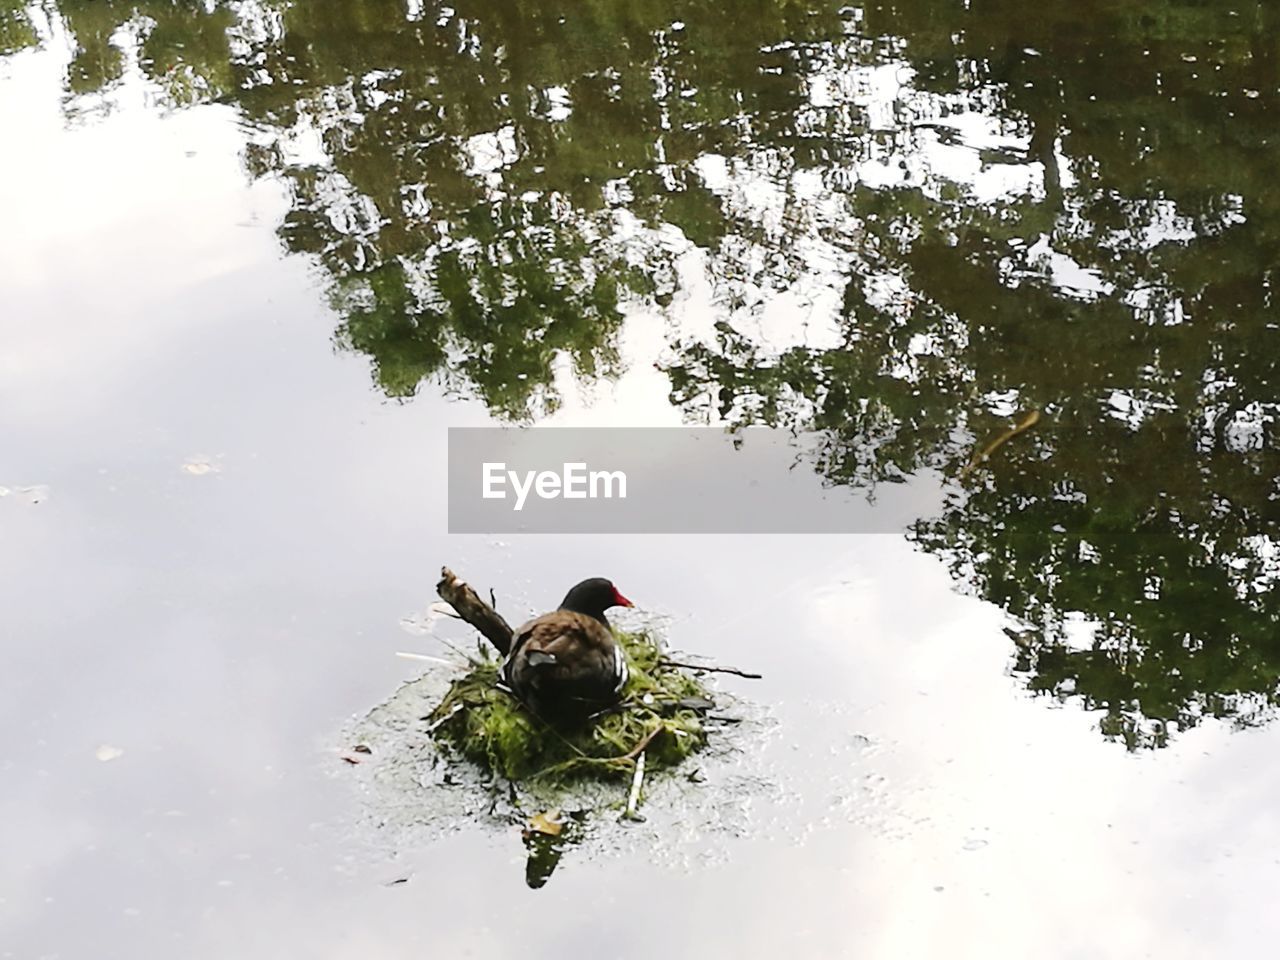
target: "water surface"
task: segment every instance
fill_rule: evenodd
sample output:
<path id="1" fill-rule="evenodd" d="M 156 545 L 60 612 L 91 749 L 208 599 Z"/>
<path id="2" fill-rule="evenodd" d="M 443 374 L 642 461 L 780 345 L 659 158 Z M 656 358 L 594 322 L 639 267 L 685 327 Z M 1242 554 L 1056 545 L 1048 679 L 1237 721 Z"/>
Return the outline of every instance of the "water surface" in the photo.
<path id="1" fill-rule="evenodd" d="M 1116 3 L 1108 6 L 751 4 L 726 24 L 723 5 L 168 4 L 64 1 L 0 6 L 0 330 L 0 698 L 9 742 L 0 762 L 0 956 L 43 957 L 475 955 L 746 956 L 1217 956 L 1274 942 L 1269 894 L 1280 868 L 1274 793 L 1278 522 L 1275 115 L 1280 95 L 1274 12 L 1265 4 Z M 582 575 L 607 573 L 685 648 L 765 673 L 763 682 L 721 681 L 768 712 L 768 732 L 740 765 L 760 782 L 716 832 L 679 837 L 654 853 L 571 851 L 545 888 L 527 889 L 518 830 L 388 828 L 387 797 L 339 759 L 353 725 L 422 671 L 396 652 L 442 653 L 441 636 L 415 630 L 442 562 L 495 589 L 509 611 L 544 608 Z M 942 493 L 944 504 L 897 535 L 806 537 L 450 537 L 444 532 L 445 428 L 486 424 L 787 426 L 826 437 L 813 478 L 870 492 L 900 483 Z M 1042 420 L 969 465 L 1033 409 Z"/>

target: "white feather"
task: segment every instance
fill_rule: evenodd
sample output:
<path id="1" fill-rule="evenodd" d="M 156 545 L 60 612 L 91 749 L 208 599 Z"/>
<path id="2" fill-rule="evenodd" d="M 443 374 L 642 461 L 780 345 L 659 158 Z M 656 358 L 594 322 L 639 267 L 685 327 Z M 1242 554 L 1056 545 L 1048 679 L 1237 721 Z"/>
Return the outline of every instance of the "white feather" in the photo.
<path id="1" fill-rule="evenodd" d="M 615 644 L 614 649 L 615 671 L 615 675 L 617 679 L 614 689 L 615 694 L 620 692 L 627 682 L 629 676 L 629 672 L 626 660 L 620 645 Z"/>

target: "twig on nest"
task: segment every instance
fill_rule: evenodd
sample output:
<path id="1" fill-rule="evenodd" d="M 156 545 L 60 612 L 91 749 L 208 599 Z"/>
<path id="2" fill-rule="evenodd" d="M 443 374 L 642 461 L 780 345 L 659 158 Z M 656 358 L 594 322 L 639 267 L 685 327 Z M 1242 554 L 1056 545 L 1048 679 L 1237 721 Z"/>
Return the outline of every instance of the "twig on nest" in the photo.
<path id="1" fill-rule="evenodd" d="M 429 612 L 447 616 L 453 619 L 463 619 L 447 602 L 439 601 L 431 604 L 429 608 Z"/>
<path id="2" fill-rule="evenodd" d="M 473 668 L 480 666 L 480 661 L 474 657 L 447 640 L 440 638 L 440 642 L 449 649 L 468 663 Z"/>
<path id="3" fill-rule="evenodd" d="M 463 702 L 458 702 L 447 712 L 442 715 L 427 727 L 426 733 L 430 734 L 433 733 L 441 726 L 466 707 Z"/>
<path id="4" fill-rule="evenodd" d="M 668 666 L 710 672 L 727 673 L 750 679 L 763 679 L 762 674 L 745 671 L 737 668 L 724 666 L 709 665 L 683 662 L 663 658 L 658 661 L 658 666 Z"/>
<path id="5" fill-rule="evenodd" d="M 509 653 L 513 631 L 502 616 L 489 604 L 485 603 L 468 584 L 461 580 L 448 568 L 444 566 L 437 587 L 438 594 L 452 606 L 459 616 L 483 635 L 504 657 Z"/>
<path id="6" fill-rule="evenodd" d="M 639 760 L 648 746 L 652 741 L 663 729 L 662 725 L 658 725 L 651 731 L 630 751 L 618 759 Z"/>
<path id="7" fill-rule="evenodd" d="M 456 666 L 453 662 L 445 659 L 408 651 L 396 651 L 395 655 L 402 658 L 411 660 L 429 662 L 449 666 Z"/>
<path id="8" fill-rule="evenodd" d="M 642 748 L 635 760 L 635 769 L 632 780 L 626 807 L 622 819 L 635 820 L 640 820 L 644 819 L 637 812 L 645 770 L 645 754 Z"/>

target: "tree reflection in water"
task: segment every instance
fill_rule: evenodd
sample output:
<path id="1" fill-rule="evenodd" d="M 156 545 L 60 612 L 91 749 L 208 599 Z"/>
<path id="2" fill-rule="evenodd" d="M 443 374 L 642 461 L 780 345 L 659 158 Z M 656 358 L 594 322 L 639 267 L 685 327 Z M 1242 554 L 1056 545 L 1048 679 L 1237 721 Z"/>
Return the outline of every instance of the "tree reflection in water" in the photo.
<path id="1" fill-rule="evenodd" d="M 56 1 L 31 5 L 0 2 L 0 54 L 66 39 L 68 113 L 110 107 L 113 88 L 134 68 L 148 79 L 159 110 L 217 101 L 236 107 L 247 135 L 247 172 L 287 183 L 293 200 L 279 236 L 322 266 L 341 322 L 337 343 L 368 356 L 381 389 L 407 397 L 423 382 L 481 398 L 497 416 L 526 421 L 555 409 L 557 370 L 588 380 L 617 371 L 616 337 L 628 302 L 670 308 L 672 401 L 694 422 L 803 426 L 825 437 L 818 467 L 834 482 L 874 488 L 931 467 L 956 479 L 944 515 L 917 524 L 914 541 L 946 559 L 957 579 L 1017 618 L 1015 667 L 1031 690 L 1100 710 L 1102 733 L 1132 746 L 1158 746 L 1207 715 L 1252 724 L 1273 712 L 1280 664 L 1277 316 L 1273 300 L 1280 241 L 1280 193 L 1274 192 L 1278 14 L 1262 2 L 1223 8 L 1180 0 L 1043 7 L 905 2 L 841 8 L 802 2 L 755 2 L 732 10 L 708 2 L 534 3 L 358 0 L 337 4 Z M 695 337 L 671 302 L 691 268 L 714 292 L 716 327 Z M 1040 423 L 961 478 L 973 450 L 1029 409 L 1043 412 Z"/>

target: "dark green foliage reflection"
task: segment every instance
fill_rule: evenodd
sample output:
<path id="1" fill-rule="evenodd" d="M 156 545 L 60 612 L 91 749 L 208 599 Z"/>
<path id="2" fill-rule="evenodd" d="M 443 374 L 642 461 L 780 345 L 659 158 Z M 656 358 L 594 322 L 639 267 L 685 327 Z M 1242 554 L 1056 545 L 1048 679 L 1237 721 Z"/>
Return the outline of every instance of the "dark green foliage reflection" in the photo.
<path id="1" fill-rule="evenodd" d="M 279 231 L 285 246 L 320 263 L 341 319 L 337 343 L 365 355 L 388 396 L 409 397 L 424 383 L 482 400 L 499 417 L 529 421 L 556 408 L 558 374 L 588 380 L 617 371 L 616 336 L 630 304 L 669 311 L 672 400 L 691 421 L 814 428 L 826 439 L 818 467 L 834 482 L 870 488 L 931 470 L 955 479 L 944 514 L 916 526 L 915 542 L 946 559 L 958 579 L 1017 618 L 1015 667 L 1033 691 L 1098 709 L 1103 733 L 1132 747 L 1157 745 L 1208 716 L 1251 725 L 1272 715 L 1280 673 L 1279 313 L 1275 302 L 1280 236 L 1276 116 L 1280 111 L 1280 17 L 1272 4 L 1120 0 L 1111 4 L 815 3 L 386 2 L 189 4 L 70 0 L 28 6 L 0 0 L 0 53 L 66 36 L 68 113 L 104 107 L 128 70 L 141 70 L 166 110 L 215 100 L 235 107 L 245 127 L 247 172 L 287 183 L 293 203 Z M 1042 421 L 961 478 L 972 452 L 1031 409 Z M 701 283 L 715 313 L 712 333 L 693 336 L 675 294 Z M 788 330 L 769 320 L 783 304 Z"/>

